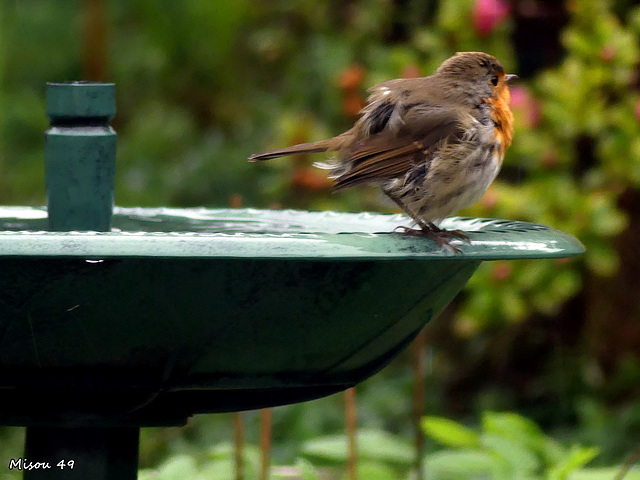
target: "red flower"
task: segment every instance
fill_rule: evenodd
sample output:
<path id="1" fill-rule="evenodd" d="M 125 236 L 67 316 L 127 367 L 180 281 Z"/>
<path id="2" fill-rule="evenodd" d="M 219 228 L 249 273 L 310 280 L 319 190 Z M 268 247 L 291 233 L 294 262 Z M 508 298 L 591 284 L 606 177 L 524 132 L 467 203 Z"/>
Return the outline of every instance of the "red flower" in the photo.
<path id="1" fill-rule="evenodd" d="M 508 17 L 510 10 L 510 6 L 505 0 L 475 0 L 472 11 L 472 23 L 476 33 L 480 36 L 487 36 Z"/>

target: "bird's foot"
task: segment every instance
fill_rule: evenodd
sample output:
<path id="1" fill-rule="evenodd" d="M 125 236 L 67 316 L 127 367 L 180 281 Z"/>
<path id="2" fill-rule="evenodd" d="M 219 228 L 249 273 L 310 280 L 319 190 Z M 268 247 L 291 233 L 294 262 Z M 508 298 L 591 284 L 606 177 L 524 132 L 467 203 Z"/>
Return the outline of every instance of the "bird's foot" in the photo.
<path id="1" fill-rule="evenodd" d="M 445 230 L 438 227 L 432 223 L 419 223 L 419 228 L 414 228 L 402 226 L 396 227 L 395 231 L 401 230 L 403 234 L 419 236 L 426 236 L 436 242 L 440 247 L 452 250 L 455 253 L 462 253 L 460 249 L 450 242 L 455 238 L 469 242 L 470 240 L 467 234 L 460 230 Z"/>

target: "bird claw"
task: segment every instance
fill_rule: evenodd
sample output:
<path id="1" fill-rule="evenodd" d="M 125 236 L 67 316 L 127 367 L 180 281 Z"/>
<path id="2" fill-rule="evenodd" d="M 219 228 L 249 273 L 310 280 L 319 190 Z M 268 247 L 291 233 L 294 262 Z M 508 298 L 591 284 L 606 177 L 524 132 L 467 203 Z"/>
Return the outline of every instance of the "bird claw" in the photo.
<path id="1" fill-rule="evenodd" d="M 470 243 L 470 239 L 469 237 L 464 231 L 460 230 L 441 230 L 441 232 L 445 232 L 452 236 L 458 237 L 460 239 L 467 242 L 468 243 Z"/>
<path id="2" fill-rule="evenodd" d="M 451 240 L 455 237 L 462 240 L 470 243 L 470 240 L 467 234 L 460 230 L 447 230 L 441 229 L 432 224 L 420 225 L 420 228 L 414 228 L 402 226 L 399 226 L 394 229 L 394 232 L 401 230 L 403 234 L 417 236 L 425 236 L 433 240 L 442 248 L 446 248 L 451 250 L 455 253 L 462 253 L 462 251 L 457 247 L 451 244 Z"/>
<path id="3" fill-rule="evenodd" d="M 424 235 L 425 231 L 422 229 L 413 228 L 404 226 L 397 226 L 393 231 L 394 233 L 400 230 L 405 234 L 412 235 Z"/>

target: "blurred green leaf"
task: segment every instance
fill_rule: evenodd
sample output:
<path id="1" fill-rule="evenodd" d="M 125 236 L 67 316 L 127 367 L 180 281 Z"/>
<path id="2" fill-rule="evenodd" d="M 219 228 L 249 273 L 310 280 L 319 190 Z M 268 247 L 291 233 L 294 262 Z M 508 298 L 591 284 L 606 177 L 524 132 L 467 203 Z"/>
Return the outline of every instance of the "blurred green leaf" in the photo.
<path id="1" fill-rule="evenodd" d="M 403 475 L 402 477 L 398 474 L 389 466 L 381 462 L 377 462 L 369 460 L 359 461 L 357 465 L 357 478 L 371 480 L 404 480 Z M 342 476 L 342 480 L 348 480 L 348 475 L 346 474 Z"/>
<path id="2" fill-rule="evenodd" d="M 399 464 L 409 464 L 414 461 L 413 447 L 405 440 L 382 431 L 362 429 L 357 433 L 357 446 L 358 458 L 363 460 L 384 461 Z M 348 455 L 346 435 L 332 435 L 318 438 L 305 442 L 302 446 L 302 452 L 305 456 L 335 462 L 346 462 Z"/>
<path id="3" fill-rule="evenodd" d="M 227 458 L 223 459 L 207 461 L 203 466 L 196 477 L 183 477 L 186 478 L 194 478 L 198 480 L 207 480 L 211 479 L 220 480 L 236 480 L 237 478 L 235 461 L 231 458 Z M 246 472 L 245 474 L 247 478 L 255 478 L 255 472 Z"/>
<path id="4" fill-rule="evenodd" d="M 301 480 L 321 480 L 319 475 L 311 463 L 304 459 L 300 458 L 296 460 L 296 465 L 299 469 L 301 474 Z"/>
<path id="5" fill-rule="evenodd" d="M 569 475 L 568 480 L 618 480 L 618 476 L 622 470 L 622 466 L 618 466 L 614 467 L 607 467 L 583 469 L 573 472 Z M 640 480 L 640 469 L 632 469 L 625 474 L 620 480 Z"/>
<path id="6" fill-rule="evenodd" d="M 137 480 L 155 480 L 157 477 L 157 471 L 149 469 L 140 469 L 137 476 Z"/>
<path id="7" fill-rule="evenodd" d="M 486 451 L 491 452 L 503 459 L 510 467 L 512 471 L 522 475 L 530 474 L 536 471 L 540 466 L 540 462 L 535 453 L 526 448 L 524 442 L 518 441 L 512 438 L 506 438 L 496 435 L 484 433 L 481 437 L 481 444 Z"/>
<path id="8" fill-rule="evenodd" d="M 524 443 L 534 449 L 539 447 L 546 437 L 539 427 L 529 419 L 513 412 L 484 412 L 482 416 L 482 428 L 484 433 L 496 435 L 506 439 Z"/>
<path id="9" fill-rule="evenodd" d="M 421 419 L 421 426 L 426 435 L 427 435 L 443 445 L 453 447 L 477 447 L 481 442 L 481 438 L 477 433 L 461 424 L 446 418 L 440 417 L 428 416 Z"/>
<path id="10" fill-rule="evenodd" d="M 449 450 L 428 454 L 425 458 L 425 475 L 432 475 L 437 479 L 451 479 L 455 478 L 468 479 L 476 477 L 493 478 L 494 473 L 502 468 L 499 461 L 489 453 L 481 451 L 471 450 L 466 450 L 448 451 Z"/>
<path id="11" fill-rule="evenodd" d="M 235 447 L 231 441 L 219 443 L 208 450 L 208 456 L 214 461 L 210 464 L 221 462 L 219 465 L 226 471 L 231 464 L 235 473 Z M 258 474 L 261 458 L 261 453 L 259 448 L 253 445 L 244 444 L 242 450 L 244 465 L 244 471 L 249 478 Z"/>
<path id="12" fill-rule="evenodd" d="M 564 459 L 551 469 L 549 476 L 549 480 L 568 480 L 570 474 L 586 465 L 598 455 L 599 449 L 595 447 L 583 447 L 575 446 L 569 450 L 568 454 Z"/>
<path id="13" fill-rule="evenodd" d="M 192 457 L 185 455 L 182 455 L 171 458 L 158 469 L 157 480 L 182 480 L 186 478 L 196 478 L 198 473 L 196 462 Z"/>

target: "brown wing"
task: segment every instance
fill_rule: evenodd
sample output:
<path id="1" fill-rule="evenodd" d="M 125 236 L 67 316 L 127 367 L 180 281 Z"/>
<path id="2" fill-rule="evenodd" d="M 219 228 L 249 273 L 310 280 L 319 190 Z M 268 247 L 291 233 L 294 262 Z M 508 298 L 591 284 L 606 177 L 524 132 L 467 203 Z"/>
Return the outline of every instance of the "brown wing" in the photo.
<path id="1" fill-rule="evenodd" d="M 406 104 L 397 101 L 393 103 L 379 102 L 377 109 L 370 108 L 361 120 L 366 126 L 361 128 L 363 138 L 353 143 L 352 146 L 341 151 L 341 164 L 346 167 L 335 179 L 335 189 L 339 190 L 363 183 L 377 182 L 402 176 L 416 165 L 429 161 L 433 154 L 446 139 L 454 139 L 462 135 L 463 115 L 459 108 L 452 106 L 433 105 L 423 101 Z"/>

